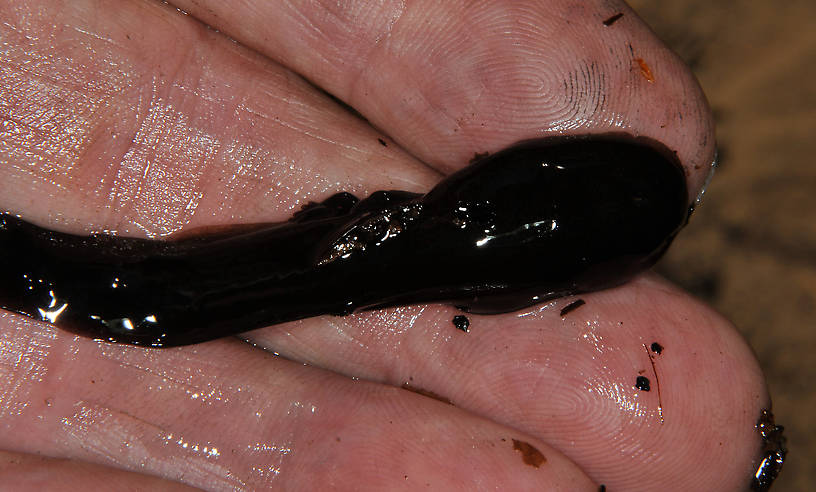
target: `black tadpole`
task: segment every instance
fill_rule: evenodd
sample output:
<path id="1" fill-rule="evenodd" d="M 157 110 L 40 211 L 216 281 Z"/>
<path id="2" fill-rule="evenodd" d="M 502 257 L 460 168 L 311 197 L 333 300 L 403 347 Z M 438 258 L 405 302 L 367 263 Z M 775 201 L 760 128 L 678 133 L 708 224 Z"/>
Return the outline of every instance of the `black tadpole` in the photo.
<path id="1" fill-rule="evenodd" d="M 687 220 L 688 198 L 684 173 L 674 153 L 654 141 L 619 134 L 527 140 L 481 159 L 443 180 L 425 195 L 396 191 L 379 191 L 361 201 L 347 193 L 339 193 L 294 215 L 289 221 L 194 238 L 160 241 L 96 234 L 82 237 L 37 227 L 11 214 L 0 215 L 0 306 L 87 336 L 108 341 L 160 347 L 197 343 L 277 323 L 324 314 L 344 315 L 357 310 L 414 303 L 445 302 L 475 313 L 503 313 L 549 299 L 616 286 L 655 263 Z"/>

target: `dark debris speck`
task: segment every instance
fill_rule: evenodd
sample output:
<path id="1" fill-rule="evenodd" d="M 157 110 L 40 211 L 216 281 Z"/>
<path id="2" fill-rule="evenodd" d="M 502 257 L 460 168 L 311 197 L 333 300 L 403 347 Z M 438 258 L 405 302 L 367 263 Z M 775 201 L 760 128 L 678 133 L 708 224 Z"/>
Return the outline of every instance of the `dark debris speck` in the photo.
<path id="1" fill-rule="evenodd" d="M 466 333 L 469 333 L 469 327 L 470 323 L 468 318 L 464 315 L 457 315 L 453 318 L 452 322 L 456 328 Z"/>
<path id="2" fill-rule="evenodd" d="M 766 409 L 762 409 L 756 427 L 762 439 L 761 455 L 758 467 L 751 484 L 751 491 L 763 492 L 768 491 L 781 471 L 787 453 L 786 440 L 783 434 L 784 427 L 775 424 L 773 413 Z"/>
<path id="3" fill-rule="evenodd" d="M 607 27 L 611 26 L 613 24 L 618 20 L 625 15 L 621 12 L 619 12 L 610 17 L 603 21 L 603 25 Z"/>
<path id="4" fill-rule="evenodd" d="M 586 302 L 582 299 L 577 299 L 560 310 L 560 316 L 563 317 L 567 314 L 573 311 L 586 304 Z"/>
<path id="5" fill-rule="evenodd" d="M 636 388 L 642 391 L 650 391 L 650 381 L 647 377 L 643 376 L 638 376 L 636 379 L 635 388 Z"/>
<path id="6" fill-rule="evenodd" d="M 402 387 L 404 389 L 423 396 L 434 399 L 441 402 L 445 403 L 449 405 L 453 405 L 453 402 L 448 398 L 438 394 L 432 391 L 416 387 L 412 385 L 408 382 L 405 382 Z"/>

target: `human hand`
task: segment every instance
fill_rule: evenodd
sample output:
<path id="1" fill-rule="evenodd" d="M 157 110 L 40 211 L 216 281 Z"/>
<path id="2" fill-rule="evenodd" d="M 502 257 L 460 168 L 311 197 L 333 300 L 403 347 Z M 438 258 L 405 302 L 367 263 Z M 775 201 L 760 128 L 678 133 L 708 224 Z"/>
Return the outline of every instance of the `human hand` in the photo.
<path id="1" fill-rule="evenodd" d="M 710 116 L 692 75 L 619 3 L 453 2 L 348 2 L 338 4 L 178 2 L 191 16 L 154 2 L 14 2 L 1 6 L 3 55 L 1 206 L 34 221 L 76 232 L 96 230 L 156 238 L 207 225 L 284 220 L 302 204 L 344 189 L 361 196 L 378 189 L 425 190 L 479 152 L 493 152 L 521 139 L 552 134 L 620 131 L 653 137 L 676 151 L 687 170 L 692 198 L 700 189 L 715 151 Z M 470 316 L 470 334 L 457 331 L 450 322 L 457 312 L 448 306 L 416 306 L 299 321 L 248 333 L 249 344 L 235 337 L 181 349 L 152 350 L 94 342 L 9 313 L 0 313 L 0 448 L 8 450 L 3 483 L 29 484 L 42 477 L 52 485 L 129 484 L 156 487 L 155 476 L 207 489 L 333 486 L 340 489 L 463 488 L 606 490 L 728 490 L 746 486 L 758 462 L 759 442 L 754 424 L 768 400 L 756 361 L 730 325 L 710 310 L 651 274 L 618 289 L 581 296 L 587 305 L 560 317 L 571 298 L 500 316 Z M 294 73 L 347 102 L 372 123 L 357 118 Z M 453 406 L 398 388 L 406 384 L 452 402 Z M 652 381 L 649 393 L 634 387 L 638 375 Z M 72 460 L 66 462 L 32 459 L 32 455 Z M 193 15 L 222 33 L 203 27 Z"/>

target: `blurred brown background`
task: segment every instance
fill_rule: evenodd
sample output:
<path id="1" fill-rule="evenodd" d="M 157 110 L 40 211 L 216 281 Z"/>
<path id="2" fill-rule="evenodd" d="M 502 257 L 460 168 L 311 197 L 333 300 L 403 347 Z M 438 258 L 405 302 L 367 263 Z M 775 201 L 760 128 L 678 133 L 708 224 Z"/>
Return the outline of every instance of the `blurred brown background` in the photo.
<path id="1" fill-rule="evenodd" d="M 630 4 L 694 70 L 709 99 L 717 120 L 721 165 L 699 210 L 657 270 L 708 302 L 734 322 L 751 344 L 765 370 L 777 423 L 786 426 L 789 454 L 774 491 L 816 491 L 816 294 L 816 72 L 816 0 L 774 2 L 747 0 L 681 0 L 673 2 L 630 0 Z"/>

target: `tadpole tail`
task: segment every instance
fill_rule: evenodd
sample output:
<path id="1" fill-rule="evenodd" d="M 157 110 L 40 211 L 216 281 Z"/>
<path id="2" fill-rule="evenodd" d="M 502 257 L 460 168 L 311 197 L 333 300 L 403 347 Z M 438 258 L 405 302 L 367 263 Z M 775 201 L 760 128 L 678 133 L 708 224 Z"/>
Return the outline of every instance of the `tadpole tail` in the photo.
<path id="1" fill-rule="evenodd" d="M 333 218 L 303 223 L 274 224 L 234 236 L 192 238 L 178 241 L 162 241 L 104 235 L 79 236 L 45 229 L 5 213 L 0 219 L 0 308 L 23 314 L 85 336 L 109 341 L 151 346 L 169 346 L 193 343 L 312 315 L 316 309 L 325 312 L 343 311 L 343 299 L 321 290 L 321 296 L 314 296 L 315 283 L 320 281 L 313 267 L 315 253 L 309 247 L 337 228 L 344 219 Z"/>

